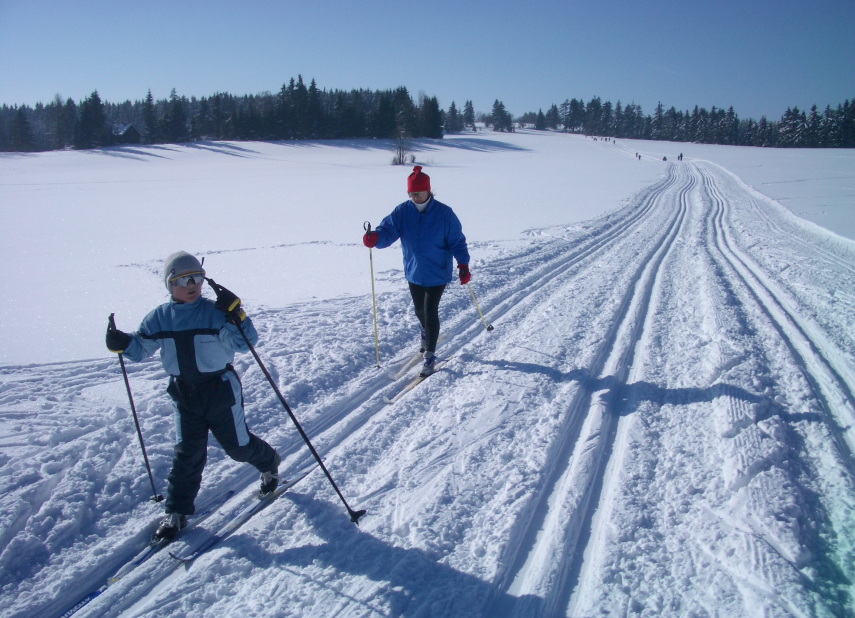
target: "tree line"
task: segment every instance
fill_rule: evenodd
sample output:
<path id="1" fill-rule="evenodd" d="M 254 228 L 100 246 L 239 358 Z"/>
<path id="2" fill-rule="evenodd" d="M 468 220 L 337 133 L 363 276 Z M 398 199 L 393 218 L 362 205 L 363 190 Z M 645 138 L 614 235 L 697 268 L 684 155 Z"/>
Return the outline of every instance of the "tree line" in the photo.
<path id="1" fill-rule="evenodd" d="M 622 106 L 619 100 L 614 107 L 610 101 L 603 102 L 598 96 L 586 103 L 581 99 L 566 100 L 560 106 L 553 104 L 545 114 L 541 110 L 525 114 L 518 119 L 518 123 L 529 124 L 540 130 L 552 129 L 607 137 L 768 147 L 826 147 L 855 148 L 855 99 L 839 104 L 835 110 L 829 105 L 821 113 L 815 104 L 808 113 L 796 107 L 788 108 L 779 121 L 769 120 L 764 116 L 758 121 L 751 119 L 740 119 L 732 106 L 727 109 L 714 107 L 710 110 L 696 106 L 691 112 L 676 110 L 673 106 L 666 110 L 660 101 L 652 115 L 645 115 L 640 105 L 632 103 Z"/>
<path id="2" fill-rule="evenodd" d="M 789 107 L 780 120 L 741 119 L 733 109 L 696 107 L 690 112 L 658 104 L 652 115 L 644 114 L 640 105 L 603 102 L 600 97 L 567 100 L 546 110 L 524 114 L 516 119 L 497 98 L 490 114 L 476 113 L 470 99 L 466 101 L 461 111 L 453 100 L 447 111 L 441 108 L 437 98 L 419 94 L 415 101 L 405 87 L 385 90 L 355 89 L 348 91 L 319 89 L 313 78 L 308 87 L 300 76 L 285 83 L 278 92 L 239 96 L 223 92 L 202 98 L 179 96 L 174 88 L 168 98 L 155 100 L 149 89 L 145 99 L 115 104 L 102 101 L 97 90 L 79 103 L 57 96 L 48 104 L 0 106 L 0 151 L 38 151 L 70 148 L 85 149 L 123 143 L 117 128 L 133 125 L 139 132 L 142 143 L 176 143 L 200 140 L 288 140 L 366 138 L 440 138 L 444 135 L 474 129 L 477 120 L 496 131 L 514 131 L 515 125 L 608 137 L 771 147 L 855 147 L 855 99 L 820 112 L 815 104 L 809 112 Z"/>
<path id="3" fill-rule="evenodd" d="M 150 90 L 144 99 L 116 104 L 102 101 L 97 90 L 78 104 L 71 98 L 64 100 L 58 95 L 48 104 L 39 103 L 32 107 L 3 105 L 0 109 L 0 151 L 40 151 L 70 148 L 86 149 L 122 143 L 116 129 L 131 124 L 139 131 L 143 143 L 176 143 L 200 140 L 284 140 L 370 138 L 441 138 L 444 133 L 459 132 L 475 126 L 475 115 L 471 100 L 466 102 L 461 112 L 453 101 L 448 111 L 441 109 L 437 98 L 420 94 L 415 101 L 405 87 L 387 90 L 356 89 L 349 91 L 319 89 L 313 78 L 308 86 L 299 75 L 283 85 L 278 92 L 238 96 L 223 92 L 201 98 L 181 96 L 173 89 L 168 99 L 155 100 Z"/>

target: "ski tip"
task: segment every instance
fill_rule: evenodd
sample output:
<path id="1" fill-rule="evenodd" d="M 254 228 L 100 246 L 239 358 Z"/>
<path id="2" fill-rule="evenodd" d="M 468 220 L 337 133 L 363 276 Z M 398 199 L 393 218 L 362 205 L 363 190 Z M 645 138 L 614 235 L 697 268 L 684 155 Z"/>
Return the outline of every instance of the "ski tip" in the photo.
<path id="1" fill-rule="evenodd" d="M 387 404 L 392 404 L 394 403 L 394 399 L 390 399 L 390 398 L 384 395 L 383 397 L 383 401 Z"/>
<path id="2" fill-rule="evenodd" d="M 366 510 L 362 510 L 356 511 L 350 510 L 350 518 L 352 523 L 359 525 L 359 519 L 366 514 Z"/>
<path id="3" fill-rule="evenodd" d="M 487 326 L 487 331 L 493 331 L 494 329 L 493 325 L 491 324 Z"/>

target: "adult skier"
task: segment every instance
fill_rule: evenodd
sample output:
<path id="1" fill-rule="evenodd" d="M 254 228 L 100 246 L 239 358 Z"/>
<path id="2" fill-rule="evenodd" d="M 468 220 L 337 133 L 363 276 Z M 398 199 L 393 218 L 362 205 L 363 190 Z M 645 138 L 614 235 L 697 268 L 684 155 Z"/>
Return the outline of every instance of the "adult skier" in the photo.
<path id="1" fill-rule="evenodd" d="M 172 299 L 153 310 L 143 319 L 138 331 L 127 334 L 108 324 L 106 348 L 137 362 L 144 360 L 160 349 L 162 366 L 170 376 L 167 392 L 172 400 L 176 435 L 172 468 L 169 474 L 165 507 L 166 514 L 155 533 L 157 539 L 171 538 L 187 523 L 187 515 L 194 514 L 194 502 L 199 490 L 206 460 L 209 429 L 231 459 L 252 464 L 261 472 L 260 497 L 277 488 L 280 457 L 270 445 L 250 432 L 245 420 L 241 384 L 232 364 L 235 353 L 249 350 L 235 323 L 239 321 L 248 340 L 253 344 L 257 343 L 258 335 L 251 321 L 242 309 L 239 298 L 224 288 L 218 288 L 216 303 L 201 296 L 206 273 L 198 259 L 183 251 L 170 255 L 164 263 L 163 278 Z"/>
<path id="2" fill-rule="evenodd" d="M 403 252 L 404 273 L 409 285 L 416 315 L 421 327 L 421 351 L 423 355 L 423 364 L 419 375 L 426 377 L 433 373 L 436 361 L 435 350 L 440 328 L 438 309 L 441 298 L 447 284 L 451 282 L 453 269 L 452 257 L 456 259 L 460 284 L 467 284 L 471 277 L 468 265 L 469 255 L 465 238 L 460 221 L 450 207 L 436 200 L 431 190 L 430 177 L 422 171 L 422 166 L 415 166 L 407 181 L 408 200 L 398 205 L 375 229 L 364 234 L 363 242 L 366 247 L 386 248 L 400 238 Z"/>

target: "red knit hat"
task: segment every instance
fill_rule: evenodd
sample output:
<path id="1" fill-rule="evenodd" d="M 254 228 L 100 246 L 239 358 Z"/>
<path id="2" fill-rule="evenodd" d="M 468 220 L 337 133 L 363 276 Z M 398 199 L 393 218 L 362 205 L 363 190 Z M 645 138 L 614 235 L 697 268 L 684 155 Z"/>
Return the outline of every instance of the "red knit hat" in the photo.
<path id="1" fill-rule="evenodd" d="M 412 173 L 408 176 L 407 185 L 407 192 L 409 193 L 425 191 L 430 191 L 430 178 L 428 175 L 421 172 L 422 168 L 421 166 L 415 166 Z"/>

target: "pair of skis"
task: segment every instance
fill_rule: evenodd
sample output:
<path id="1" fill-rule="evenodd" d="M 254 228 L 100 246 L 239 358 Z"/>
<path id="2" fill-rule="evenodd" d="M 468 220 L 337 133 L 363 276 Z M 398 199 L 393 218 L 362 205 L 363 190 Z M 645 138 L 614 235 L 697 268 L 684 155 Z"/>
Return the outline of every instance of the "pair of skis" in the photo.
<path id="1" fill-rule="evenodd" d="M 397 370 L 393 370 L 387 374 L 389 379 L 393 381 L 397 381 L 405 376 L 412 368 L 416 366 L 423 357 L 423 353 L 419 352 L 401 363 Z M 418 375 L 407 382 L 397 391 L 390 396 L 384 394 L 383 399 L 386 404 L 391 404 L 395 403 L 429 376 L 422 377 Z M 439 371 L 450 359 L 450 357 L 435 362 L 433 374 Z M 441 343 L 446 339 L 446 335 L 444 334 L 438 338 L 437 344 Z"/>
<path id="2" fill-rule="evenodd" d="M 59 617 L 68 618 L 99 596 L 138 567 L 149 560 L 173 541 L 182 536 L 206 520 L 236 495 L 234 490 L 229 490 L 218 497 L 197 513 L 189 517 L 187 525 L 173 538 L 156 540 L 152 538 L 143 550 L 125 564 L 99 588 L 87 594 Z M 179 556 L 169 551 L 171 557 L 183 563 L 188 563 L 207 551 L 219 542 L 232 534 L 253 516 L 265 508 L 308 475 L 317 466 L 313 466 L 307 470 L 290 479 L 284 481 L 272 492 L 260 499 L 256 498 L 231 518 L 219 532 L 208 537 L 202 544 L 185 556 Z"/>
<path id="3" fill-rule="evenodd" d="M 146 562 L 170 543 L 174 538 L 157 540 L 153 538 L 148 541 L 145 547 L 126 563 L 100 587 L 84 596 L 68 610 L 59 617 L 66 618 L 74 614 L 94 599 L 104 593 L 108 588 L 122 579 L 139 566 Z M 212 515 L 235 495 L 235 491 L 229 490 L 218 497 L 198 512 L 188 518 L 188 523 L 182 530 L 182 534 L 193 529 Z"/>
<path id="4" fill-rule="evenodd" d="M 426 379 L 439 371 L 450 361 L 451 357 L 436 361 L 434 368 L 432 373 L 426 376 L 418 375 L 407 382 L 396 392 L 392 396 L 384 395 L 383 399 L 386 404 L 394 404 Z"/>
<path id="5" fill-rule="evenodd" d="M 228 537 L 255 515 L 264 509 L 311 473 L 318 466 L 313 466 L 306 471 L 293 478 L 284 481 L 274 490 L 244 508 L 237 514 L 217 533 L 210 536 L 199 546 L 188 554 L 182 556 L 172 552 L 168 552 L 172 558 L 183 563 L 190 563 L 218 543 Z"/>

